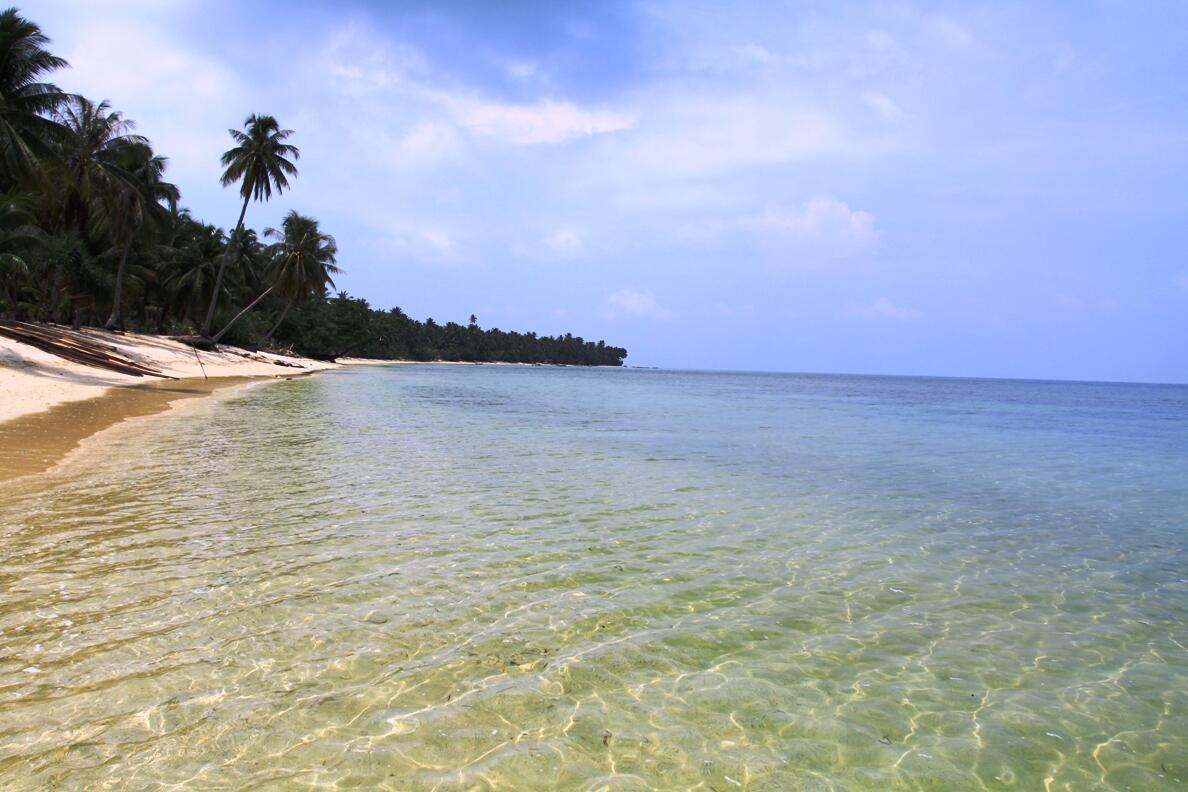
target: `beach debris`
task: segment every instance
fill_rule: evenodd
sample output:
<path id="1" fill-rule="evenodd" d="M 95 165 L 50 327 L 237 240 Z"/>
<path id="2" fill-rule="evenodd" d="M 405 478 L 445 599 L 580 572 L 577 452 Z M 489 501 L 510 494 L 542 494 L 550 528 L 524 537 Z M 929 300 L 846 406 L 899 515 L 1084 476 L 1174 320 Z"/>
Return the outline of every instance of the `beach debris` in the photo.
<path id="1" fill-rule="evenodd" d="M 243 358 L 257 362 L 268 363 L 278 366 L 303 369 L 305 367 L 296 363 L 271 358 L 256 352 L 242 352 L 224 348 L 222 352 L 236 355 Z"/>
<path id="2" fill-rule="evenodd" d="M 174 339 L 181 343 L 203 351 L 208 351 L 210 352 L 217 351 L 217 344 L 210 338 L 203 336 L 178 336 Z"/>
<path id="3" fill-rule="evenodd" d="M 176 379 L 155 368 L 142 364 L 120 352 L 116 347 L 104 343 L 83 333 L 50 326 L 0 318 L 0 335 L 34 347 L 72 362 L 138 377 L 151 376 L 167 379 Z"/>

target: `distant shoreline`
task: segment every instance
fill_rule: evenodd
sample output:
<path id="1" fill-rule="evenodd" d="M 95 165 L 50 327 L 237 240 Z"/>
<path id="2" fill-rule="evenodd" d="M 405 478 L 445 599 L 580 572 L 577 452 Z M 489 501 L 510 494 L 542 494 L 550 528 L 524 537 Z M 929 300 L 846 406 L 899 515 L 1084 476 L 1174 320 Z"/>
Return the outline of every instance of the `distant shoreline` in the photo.
<path id="1" fill-rule="evenodd" d="M 162 371 L 171 378 L 137 377 L 71 362 L 14 340 L 0 337 L 0 483 L 49 470 L 87 439 L 129 419 L 166 412 L 179 400 L 211 395 L 237 385 L 279 379 L 290 379 L 353 365 L 432 365 L 596 368 L 592 366 L 499 362 L 392 360 L 345 358 L 332 362 L 264 352 L 254 352 L 222 344 L 217 352 L 200 352 L 169 337 L 134 333 L 119 334 L 86 327 L 80 332 L 99 343 L 108 344 L 134 360 Z"/>

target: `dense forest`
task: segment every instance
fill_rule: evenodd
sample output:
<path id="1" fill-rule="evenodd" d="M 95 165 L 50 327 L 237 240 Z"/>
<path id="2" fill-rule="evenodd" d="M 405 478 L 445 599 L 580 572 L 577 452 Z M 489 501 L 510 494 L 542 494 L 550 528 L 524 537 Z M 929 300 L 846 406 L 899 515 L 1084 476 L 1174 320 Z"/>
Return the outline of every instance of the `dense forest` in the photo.
<path id="1" fill-rule="evenodd" d="M 333 277 L 340 273 L 336 240 L 312 217 L 289 210 L 279 228 L 252 229 L 246 221 L 251 204 L 279 198 L 299 174 L 300 151 L 292 142 L 294 134 L 271 116 L 252 114 L 240 129 L 229 129 L 231 147 L 222 155 L 222 185 L 237 190 L 243 204 L 231 232 L 197 218 L 181 205 L 181 190 L 167 180 L 167 158 L 157 153 L 148 139 L 135 133 L 135 124 L 107 103 L 64 92 L 48 80 L 68 63 L 49 52 L 50 40 L 37 25 L 12 8 L 0 13 L 0 318 L 187 336 L 196 341 L 271 348 L 326 358 L 337 356 L 621 366 L 627 350 L 570 336 L 555 337 L 480 328 L 474 315 L 467 325 L 412 320 L 396 307 L 384 312 L 334 289 Z"/>

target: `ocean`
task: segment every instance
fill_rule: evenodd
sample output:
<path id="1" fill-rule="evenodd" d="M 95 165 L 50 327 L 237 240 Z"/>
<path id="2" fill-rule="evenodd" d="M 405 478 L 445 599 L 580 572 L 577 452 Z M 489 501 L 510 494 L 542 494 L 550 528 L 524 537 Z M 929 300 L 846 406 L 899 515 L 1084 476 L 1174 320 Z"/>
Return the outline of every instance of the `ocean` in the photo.
<path id="1" fill-rule="evenodd" d="M 185 402 L 174 413 L 132 420 L 92 439 L 53 471 L 0 485 L 0 789 L 783 790 L 1182 790 L 1188 783 L 1188 386 L 499 366 L 403 365 L 349 368 Z"/>

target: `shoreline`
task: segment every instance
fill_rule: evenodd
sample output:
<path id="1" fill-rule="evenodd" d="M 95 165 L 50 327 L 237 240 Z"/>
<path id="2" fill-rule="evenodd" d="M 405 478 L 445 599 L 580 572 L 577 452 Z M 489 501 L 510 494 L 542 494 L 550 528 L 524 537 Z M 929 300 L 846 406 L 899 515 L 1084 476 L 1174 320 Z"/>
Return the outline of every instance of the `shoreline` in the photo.
<path id="1" fill-rule="evenodd" d="M 51 470 L 86 440 L 130 419 L 164 413 L 181 400 L 210 396 L 238 385 L 303 376 L 368 361 L 346 359 L 337 363 L 245 350 L 227 345 L 216 352 L 200 352 L 168 337 L 130 333 L 120 334 L 87 327 L 82 333 L 168 375 L 170 379 L 132 376 L 75 363 L 14 340 L 0 337 L 0 483 Z"/>
<path id="2" fill-rule="evenodd" d="M 385 360 L 342 358 L 334 362 L 221 346 L 218 352 L 201 352 L 165 336 L 130 333 L 121 334 L 85 327 L 81 333 L 143 364 L 159 369 L 170 378 L 138 377 L 75 363 L 7 337 L 0 337 L 0 484 L 51 470 L 87 440 L 126 421 L 167 412 L 184 400 L 212 396 L 234 387 L 273 380 L 294 378 L 356 365 L 435 365 L 548 366 L 556 365 L 496 362 Z"/>
<path id="3" fill-rule="evenodd" d="M 158 369 L 173 379 L 133 376 L 75 363 L 15 340 L 0 336 L 0 426 L 28 415 L 46 411 L 66 402 L 87 400 L 116 389 L 153 387 L 152 383 L 237 377 L 281 378 L 355 365 L 428 365 L 601 368 L 620 368 L 613 366 L 583 366 L 547 363 L 517 363 L 498 361 L 478 361 L 340 358 L 335 363 L 292 355 L 250 351 L 222 344 L 218 352 L 198 351 L 167 336 L 132 333 L 119 334 L 94 328 L 82 328 L 81 334 L 115 349 L 133 360 Z"/>
<path id="4" fill-rule="evenodd" d="M 62 401 L 40 411 L 25 414 L 0 424 L 0 485 L 50 471 L 62 463 L 87 441 L 130 420 L 162 414 L 174 409 L 179 401 L 209 397 L 243 386 L 269 380 L 262 377 L 240 377 L 224 376 L 206 380 L 184 379 L 145 384 L 140 386 L 108 388 L 89 398 Z"/>
<path id="5" fill-rule="evenodd" d="M 0 426 L 28 415 L 44 412 L 65 403 L 91 399 L 117 389 L 146 389 L 173 381 L 192 380 L 204 381 L 229 377 L 281 377 L 335 368 L 341 364 L 262 352 L 253 352 L 230 346 L 221 347 L 219 352 L 201 352 L 168 337 L 131 333 L 121 334 L 85 327 L 81 335 L 112 347 L 125 356 L 159 370 L 172 379 L 133 376 L 75 363 L 15 340 L 0 337 Z"/>

